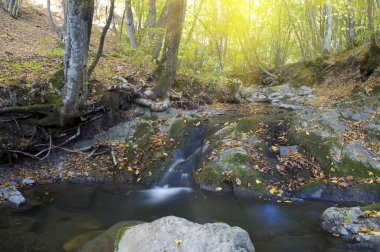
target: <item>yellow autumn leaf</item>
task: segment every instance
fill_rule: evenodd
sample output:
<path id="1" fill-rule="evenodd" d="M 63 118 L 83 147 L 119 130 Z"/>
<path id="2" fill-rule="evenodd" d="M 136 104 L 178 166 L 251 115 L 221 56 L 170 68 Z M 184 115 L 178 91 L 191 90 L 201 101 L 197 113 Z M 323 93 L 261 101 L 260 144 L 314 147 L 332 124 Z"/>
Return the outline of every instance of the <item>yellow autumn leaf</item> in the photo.
<path id="1" fill-rule="evenodd" d="M 199 125 L 200 127 L 200 124 L 202 123 L 198 122 L 194 125 L 198 127 Z"/>
<path id="2" fill-rule="evenodd" d="M 309 135 L 311 134 L 307 131 L 305 132 L 308 137 Z"/>
<path id="3" fill-rule="evenodd" d="M 134 170 L 130 167 L 128 167 L 127 171 L 130 172 L 132 172 Z"/>
<path id="4" fill-rule="evenodd" d="M 222 191 L 222 188 L 220 187 L 218 187 L 214 190 L 217 192 Z"/>
<path id="5" fill-rule="evenodd" d="M 274 187 L 273 187 L 268 191 L 272 194 L 275 194 L 277 191 L 278 190 Z"/>
<path id="6" fill-rule="evenodd" d="M 163 154 L 164 156 L 168 156 L 168 154 L 164 152 Z"/>
<path id="7" fill-rule="evenodd" d="M 380 231 L 371 231 L 369 234 L 371 235 L 380 236 Z"/>
<path id="8" fill-rule="evenodd" d="M 283 202 L 287 203 L 292 203 L 292 201 L 290 200 L 287 200 Z"/>
<path id="9" fill-rule="evenodd" d="M 149 173 L 148 173 L 150 177 L 152 176 L 152 172 L 150 170 Z"/>
<path id="10" fill-rule="evenodd" d="M 175 239 L 174 242 L 177 246 L 182 244 L 180 243 L 183 243 L 183 240 Z"/>
<path id="11" fill-rule="evenodd" d="M 142 178 L 140 177 L 135 181 L 140 182 Z"/>
<path id="12" fill-rule="evenodd" d="M 256 184 L 261 184 L 262 182 L 260 180 L 256 179 Z"/>
<path id="13" fill-rule="evenodd" d="M 235 180 L 237 185 L 240 186 L 242 183 L 240 179 L 239 178 L 235 178 L 237 179 Z"/>

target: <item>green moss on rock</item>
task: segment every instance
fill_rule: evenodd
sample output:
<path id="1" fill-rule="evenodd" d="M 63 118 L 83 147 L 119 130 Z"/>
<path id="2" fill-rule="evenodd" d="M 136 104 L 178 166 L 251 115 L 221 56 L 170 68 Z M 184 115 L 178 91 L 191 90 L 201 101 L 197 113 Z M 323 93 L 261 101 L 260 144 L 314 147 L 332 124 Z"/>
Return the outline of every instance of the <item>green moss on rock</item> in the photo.
<path id="1" fill-rule="evenodd" d="M 215 185 L 215 186 L 219 185 L 219 184 L 221 180 L 220 173 L 221 175 L 221 167 L 217 165 L 209 165 L 202 169 L 202 170 L 196 177 L 198 184 L 211 185 Z"/>
<path id="2" fill-rule="evenodd" d="M 380 211 L 380 203 L 374 203 L 376 204 L 367 205 L 369 206 L 360 207 L 362 211 Z"/>
<path id="3" fill-rule="evenodd" d="M 130 227 L 127 226 L 120 228 L 117 233 L 115 239 L 115 251 L 119 250 L 118 249 L 119 244 L 121 239 L 124 234 L 129 228 Z"/>

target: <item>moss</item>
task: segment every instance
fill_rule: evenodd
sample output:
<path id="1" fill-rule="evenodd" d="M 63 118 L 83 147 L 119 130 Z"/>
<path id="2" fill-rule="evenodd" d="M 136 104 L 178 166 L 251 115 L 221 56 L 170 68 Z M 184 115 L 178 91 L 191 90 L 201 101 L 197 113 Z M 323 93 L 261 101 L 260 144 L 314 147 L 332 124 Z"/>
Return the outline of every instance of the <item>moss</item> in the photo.
<path id="1" fill-rule="evenodd" d="M 375 169 L 356 160 L 353 160 L 346 156 L 344 156 L 340 165 L 338 169 L 337 170 L 337 174 L 340 176 L 346 176 L 351 175 L 357 178 L 370 178 L 374 176 L 380 176 L 380 170 Z M 371 171 L 373 175 L 369 175 Z"/>
<path id="2" fill-rule="evenodd" d="M 174 139 L 175 142 L 177 142 L 181 140 L 182 134 L 186 125 L 183 119 L 178 119 L 180 120 L 176 120 L 172 125 L 169 131 L 170 138 L 173 139 Z"/>
<path id="3" fill-rule="evenodd" d="M 47 82 L 51 83 L 54 88 L 58 88 L 59 89 L 63 88 L 64 84 L 64 68 L 62 67 L 60 68 L 54 72 L 51 76 L 47 78 Z"/>
<path id="4" fill-rule="evenodd" d="M 250 162 L 251 160 L 251 158 L 247 155 L 240 153 L 233 153 L 227 157 L 222 159 L 221 162 L 223 164 L 231 164 L 234 166 L 238 166 L 243 165 Z"/>
<path id="5" fill-rule="evenodd" d="M 137 126 L 134 133 L 133 138 L 136 140 L 143 137 L 145 135 L 151 133 L 153 129 L 151 124 L 146 122 L 147 123 L 142 123 Z"/>
<path id="6" fill-rule="evenodd" d="M 331 152 L 334 147 L 341 148 L 341 147 L 335 138 L 324 138 L 316 134 L 311 132 L 308 134 L 303 131 L 299 131 L 295 133 L 295 140 L 297 145 L 299 145 L 300 149 L 305 152 L 309 155 L 315 158 L 316 161 L 323 167 L 328 169 L 335 164 L 332 164 L 333 160 L 331 156 Z"/>
<path id="7" fill-rule="evenodd" d="M 256 180 L 262 181 L 258 173 L 254 170 L 250 169 L 236 168 L 234 170 L 236 178 L 240 179 L 242 183 L 241 186 L 246 188 L 251 189 L 257 192 L 264 193 L 268 191 L 265 185 L 266 184 L 258 184 L 257 185 Z"/>
<path id="8" fill-rule="evenodd" d="M 374 203 L 376 204 L 367 205 L 369 206 L 360 207 L 362 211 L 380 211 L 380 203 Z"/>
<path id="9" fill-rule="evenodd" d="M 221 167 L 217 165 L 209 165 L 202 169 L 202 171 L 196 177 L 198 184 L 215 185 L 219 185 L 221 179 L 219 175 L 220 173 L 221 175 Z"/>
<path id="10" fill-rule="evenodd" d="M 247 133 L 251 131 L 253 132 L 256 131 L 258 123 L 259 123 L 261 118 L 257 117 L 253 118 L 249 117 L 250 118 L 244 118 L 242 119 L 237 123 L 236 130 L 240 132 Z"/>
<path id="11" fill-rule="evenodd" d="M 120 228 L 117 233 L 115 239 L 115 251 L 118 250 L 118 247 L 121 239 L 124 234 L 129 228 L 130 227 L 126 226 L 121 228 Z"/>

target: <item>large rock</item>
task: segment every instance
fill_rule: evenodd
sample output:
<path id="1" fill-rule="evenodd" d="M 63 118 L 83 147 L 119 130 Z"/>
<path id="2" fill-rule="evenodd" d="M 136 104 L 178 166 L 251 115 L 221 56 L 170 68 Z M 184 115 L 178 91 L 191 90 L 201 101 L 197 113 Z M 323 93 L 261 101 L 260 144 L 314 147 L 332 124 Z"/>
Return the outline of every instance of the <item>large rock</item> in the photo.
<path id="1" fill-rule="evenodd" d="M 363 144 L 357 143 L 353 143 L 355 144 L 350 144 L 346 145 L 343 149 L 343 158 L 342 163 L 340 169 L 343 175 L 353 175 L 365 177 L 371 175 L 380 176 L 380 160 L 379 162 L 380 155 L 373 152 L 367 148 Z"/>
<path id="2" fill-rule="evenodd" d="M 372 230 L 380 230 L 380 217 L 372 218 L 366 218 L 364 212 L 359 207 L 347 208 L 341 208 L 331 207 L 324 211 L 321 217 L 322 223 L 321 222 L 322 229 L 336 236 L 341 237 L 346 240 L 353 242 L 358 242 L 357 247 L 363 247 L 375 249 L 375 251 L 380 251 L 380 237 L 369 231 Z"/>
<path id="3" fill-rule="evenodd" d="M 184 219 L 172 216 L 168 216 L 157 220 L 153 222 L 139 225 L 126 229 L 122 229 L 120 240 L 115 243 L 115 251 L 120 252 L 131 252 L 135 251 L 142 252 L 160 252 L 164 251 L 171 252 L 179 251 L 194 252 L 210 251 L 229 252 L 237 251 L 240 252 L 256 251 L 246 231 L 238 227 L 230 227 L 229 225 L 222 223 L 206 224 L 202 225 L 188 221 Z"/>
<path id="4" fill-rule="evenodd" d="M 14 204 L 19 205 L 20 205 L 26 202 L 26 200 L 23 196 L 18 190 L 5 187 L 0 189 L 0 197 Z"/>

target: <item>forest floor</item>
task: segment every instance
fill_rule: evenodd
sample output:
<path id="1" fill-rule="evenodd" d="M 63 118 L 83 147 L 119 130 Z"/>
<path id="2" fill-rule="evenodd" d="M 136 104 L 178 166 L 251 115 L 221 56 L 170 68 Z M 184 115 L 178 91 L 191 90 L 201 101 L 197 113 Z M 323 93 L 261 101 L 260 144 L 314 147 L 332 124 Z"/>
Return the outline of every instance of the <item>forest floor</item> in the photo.
<path id="1" fill-rule="evenodd" d="M 143 169 L 137 168 L 141 163 L 146 150 L 140 149 L 134 153 L 127 164 L 126 157 L 129 148 L 128 143 L 111 140 L 96 141 L 91 143 L 99 146 L 92 153 L 66 153 L 67 149 L 74 148 L 76 140 L 87 140 L 98 133 L 109 129 L 122 122 L 132 122 L 142 115 L 150 114 L 144 120 L 154 124 L 164 125 L 168 118 L 163 118 L 159 124 L 151 118 L 165 116 L 156 114 L 152 115 L 146 111 L 129 103 L 124 97 L 113 94 L 104 95 L 107 88 L 118 83 L 116 77 L 121 76 L 126 78 L 137 88 L 143 84 L 154 85 L 152 77 L 155 65 L 150 58 L 121 48 L 116 37 L 109 31 L 105 46 L 104 53 L 91 79 L 92 89 L 91 102 L 103 102 L 112 108 L 99 122 L 81 125 L 81 135 L 63 147 L 63 153 L 55 150 L 49 159 L 39 162 L 28 159 L 14 165 L 14 161 L 23 156 L 19 153 L 4 154 L 3 159 L 10 164 L 4 164 L 0 181 L 1 187 L 13 187 L 16 180 L 19 187 L 23 187 L 22 178 L 30 178 L 40 184 L 52 183 L 60 180 L 85 181 L 90 176 L 116 180 L 131 179 L 131 175 L 135 182 L 151 182 L 152 171 L 148 170 L 141 176 Z M 380 145 L 362 128 L 368 124 L 377 124 L 379 113 L 378 100 L 372 98 L 379 95 L 380 72 L 379 68 L 368 78 L 363 81 L 360 72 L 360 66 L 368 49 L 368 44 L 351 51 L 316 60 L 291 64 L 272 70 L 279 78 L 275 80 L 263 79 L 263 83 L 244 84 L 240 94 L 247 104 L 267 102 L 277 104 L 275 88 L 289 82 L 294 96 L 289 98 L 287 102 L 294 98 L 294 103 L 285 108 L 297 111 L 297 105 L 302 107 L 296 116 L 306 121 L 318 118 L 317 124 L 306 126 L 299 124 L 293 126 L 306 133 L 305 138 L 318 129 L 327 131 L 326 118 L 321 118 L 324 112 L 328 116 L 327 121 L 337 122 L 330 137 L 342 139 L 345 145 L 351 138 L 365 143 L 365 149 L 376 155 L 370 158 L 378 162 Z M 0 22 L 4 31 L 0 36 L 0 108 L 11 106 L 46 103 L 49 99 L 49 83 L 45 80 L 61 67 L 64 48 L 57 46 L 55 33 L 51 30 L 44 10 L 36 7 L 28 6 L 21 13 L 20 19 L 16 20 L 8 16 L 4 11 L 0 9 Z M 240 109 L 225 103 L 219 103 L 217 93 L 206 93 L 210 88 L 212 80 L 182 74 L 178 78 L 181 87 L 177 91 L 187 95 L 187 99 L 173 101 L 176 113 L 168 115 L 186 122 L 190 120 L 188 108 L 199 109 L 193 113 L 203 120 L 203 113 L 212 111 L 223 114 Z M 19 149 L 28 153 L 31 144 L 39 145 L 26 136 L 35 134 L 36 127 L 24 124 L 17 114 L 2 119 L 0 143 L 2 150 Z M 167 134 L 155 133 L 151 138 L 148 150 L 160 156 L 150 156 L 153 161 L 166 161 L 170 148 L 177 146 Z M 314 158 L 310 161 L 305 161 L 310 167 L 314 167 L 318 173 L 313 175 L 315 180 L 325 180 L 344 188 L 349 184 L 355 184 L 351 175 L 334 175 L 334 166 L 325 171 L 315 166 Z M 49 133 L 58 144 L 77 134 L 78 126 L 70 129 L 37 129 L 45 145 L 49 145 Z M 287 184 L 277 184 L 264 176 L 255 178 L 250 185 L 266 182 L 269 191 L 276 194 L 298 183 L 297 188 L 307 180 L 298 181 L 299 177 L 286 181 Z M 94 26 L 91 42 L 90 62 L 96 51 L 101 30 Z M 219 150 L 247 147 L 249 140 L 227 138 L 236 142 Z M 349 112 L 362 117 L 357 122 L 343 119 L 336 120 L 336 114 Z M 372 179 L 367 177 L 358 179 L 365 184 L 380 183 L 376 173 Z M 273 125 L 265 124 L 253 130 L 255 137 Z M 278 154 L 281 143 L 271 142 L 273 155 Z M 257 167 L 259 173 L 275 172 L 269 167 Z M 301 165 L 294 160 L 300 157 L 296 156 L 291 160 L 278 161 Z M 230 127 L 235 122 L 227 121 L 220 126 Z M 339 128 L 343 120 L 346 130 L 343 134 Z M 236 184 L 245 183 L 242 178 L 236 177 Z M 247 138 L 252 132 L 242 132 L 242 137 Z M 248 105 L 254 109 L 262 109 L 261 105 Z M 359 104 L 358 99 L 365 102 L 356 108 L 353 104 Z M 337 105 L 343 105 L 343 109 L 337 111 Z M 302 114 L 305 110 L 309 113 L 309 117 Z M 120 170 L 128 176 L 120 176 Z M 284 137 L 277 131 L 277 137 Z M 351 98 L 360 93 L 359 98 Z M 114 166 L 116 156 L 118 165 Z M 285 165 L 284 169 L 293 170 Z M 365 106 L 372 106 L 367 111 Z M 312 97 L 308 101 L 305 96 Z"/>

